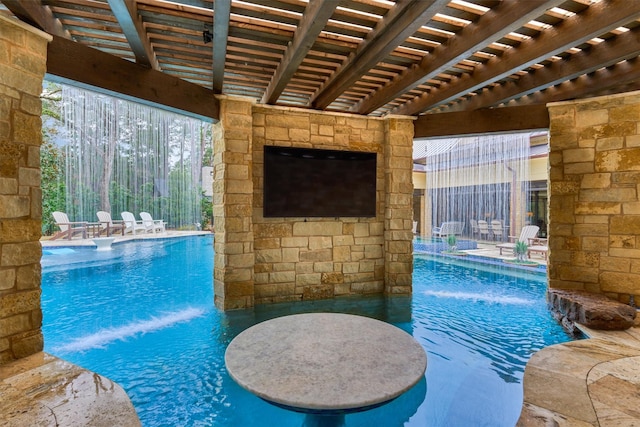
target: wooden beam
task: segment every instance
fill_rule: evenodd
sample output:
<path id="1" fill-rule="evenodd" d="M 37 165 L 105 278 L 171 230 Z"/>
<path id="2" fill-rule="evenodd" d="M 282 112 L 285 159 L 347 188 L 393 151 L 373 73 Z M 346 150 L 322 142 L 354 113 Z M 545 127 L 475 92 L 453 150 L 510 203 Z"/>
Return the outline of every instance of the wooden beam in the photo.
<path id="1" fill-rule="evenodd" d="M 159 65 L 144 28 L 140 17 L 138 16 L 136 0 L 108 0 L 109 5 L 121 28 L 136 58 L 136 63 L 156 70 L 160 69 Z"/>
<path id="2" fill-rule="evenodd" d="M 269 104 L 275 103 L 280 96 L 313 45 L 322 30 L 340 2 L 339 0 L 316 0 L 308 5 L 301 19 L 292 41 L 285 52 L 268 86 L 262 99 L 262 103 Z"/>
<path id="3" fill-rule="evenodd" d="M 359 46 L 355 52 L 349 56 L 324 85 L 314 95 L 309 103 L 316 109 L 325 109 L 349 87 L 369 71 L 385 57 L 432 18 L 435 14 L 444 10 L 449 0 L 399 0 L 370 34 Z"/>
<path id="4" fill-rule="evenodd" d="M 540 69 L 528 73 L 517 80 L 507 82 L 499 86 L 489 88 L 476 95 L 442 110 L 440 112 L 468 111 L 477 109 L 494 107 L 559 84 L 563 82 L 575 79 L 582 75 L 592 73 L 602 68 L 611 66 L 622 61 L 638 57 L 640 53 L 640 28 L 637 27 L 631 30 L 614 37 L 606 41 L 574 54 L 563 60 L 554 62 Z M 544 101 L 539 95 L 537 103 L 552 102 L 558 101 L 557 96 L 557 91 L 554 91 L 554 100 Z M 572 93 L 567 93 L 568 99 L 574 98 L 576 95 Z M 592 83 L 596 84 L 595 80 L 591 79 Z"/>
<path id="5" fill-rule="evenodd" d="M 42 30 L 50 34 L 68 39 L 71 39 L 70 33 L 65 29 L 59 19 L 55 18 L 51 10 L 48 6 L 43 6 L 39 0 L 26 1 L 16 0 L 2 0 L 2 3 L 16 16 L 21 20 Z"/>
<path id="6" fill-rule="evenodd" d="M 549 127 L 549 115 L 545 105 L 533 105 L 479 110 L 468 112 L 463 112 L 428 114 L 420 116 L 414 122 L 414 138 L 466 135 L 546 129 Z"/>
<path id="7" fill-rule="evenodd" d="M 214 9 L 213 38 L 213 77 L 212 86 L 215 93 L 222 93 L 227 50 L 227 42 L 230 22 L 231 0 L 215 0 Z"/>
<path id="8" fill-rule="evenodd" d="M 508 50 L 500 57 L 495 57 L 476 69 L 472 74 L 467 74 L 427 93 L 417 97 L 393 110 L 392 114 L 412 115 L 451 101 L 460 96 L 481 88 L 510 75 L 516 72 L 603 34 L 640 17 L 640 1 L 612 0 L 603 0 L 602 2 L 593 4 L 583 12 L 568 18 L 563 22 L 548 30 L 542 32 L 539 37 L 524 41 L 516 48 Z"/>
<path id="9" fill-rule="evenodd" d="M 409 69 L 377 92 L 359 102 L 350 110 L 362 114 L 368 114 L 391 101 L 440 74 L 488 45 L 501 39 L 505 35 L 518 29 L 541 15 L 547 10 L 564 2 L 564 0 L 545 1 L 539 0 L 522 1 L 518 0 L 505 0 L 482 16 L 476 22 L 469 24 L 447 42 L 435 48 L 433 52 L 425 56 L 421 61 L 419 65 Z"/>
<path id="10" fill-rule="evenodd" d="M 53 41 L 49 43 L 47 55 L 47 79 L 67 83 L 123 98 L 208 121 L 215 122 L 219 120 L 219 102 L 213 91 L 192 83 L 168 75 L 63 38 L 54 35 Z"/>

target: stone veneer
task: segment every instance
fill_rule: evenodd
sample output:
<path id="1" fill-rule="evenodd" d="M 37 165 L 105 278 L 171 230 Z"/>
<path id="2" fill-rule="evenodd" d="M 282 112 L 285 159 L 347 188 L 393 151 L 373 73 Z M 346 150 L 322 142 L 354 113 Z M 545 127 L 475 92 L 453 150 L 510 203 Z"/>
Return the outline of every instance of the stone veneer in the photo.
<path id="1" fill-rule="evenodd" d="M 626 304 L 632 295 L 636 303 L 640 303 L 640 91 L 626 94 L 593 98 L 581 101 L 554 103 L 549 105 L 550 122 L 549 231 L 549 283 L 551 288 L 583 290 L 603 294 Z"/>
<path id="2" fill-rule="evenodd" d="M 40 165 L 41 126 L 41 102 L 39 97 L 46 68 L 47 43 L 52 38 L 47 34 L 14 20 L 0 16 L 0 365 L 42 351 L 43 339 L 41 331 L 42 315 L 40 303 L 41 213 Z"/>
<path id="3" fill-rule="evenodd" d="M 224 309 L 249 307 L 261 303 L 329 298 L 342 295 L 382 293 L 391 294 L 411 294 L 412 254 L 412 159 L 413 127 L 412 118 L 404 117 L 373 118 L 253 104 L 250 100 L 222 96 L 220 100 L 221 118 L 214 131 L 214 190 L 215 260 L 214 281 L 216 305 Z M 377 214 L 375 218 L 264 218 L 262 214 L 263 182 L 263 145 L 271 145 L 376 152 L 378 156 L 377 189 Z"/>

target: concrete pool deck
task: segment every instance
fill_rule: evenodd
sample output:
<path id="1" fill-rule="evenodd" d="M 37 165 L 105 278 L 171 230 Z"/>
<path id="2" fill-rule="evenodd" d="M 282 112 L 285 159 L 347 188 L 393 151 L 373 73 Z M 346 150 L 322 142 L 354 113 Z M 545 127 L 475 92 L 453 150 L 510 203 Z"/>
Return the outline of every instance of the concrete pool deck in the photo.
<path id="1" fill-rule="evenodd" d="M 590 338 L 546 347 L 533 355 L 526 366 L 523 383 L 524 395 L 523 409 L 517 427 L 575 426 L 580 427 L 605 427 L 640 426 L 640 375 L 637 368 L 640 362 L 640 326 L 624 331 L 597 331 L 581 328 Z M 0 425 L 21 427 L 25 425 L 51 425 L 52 416 L 61 414 L 54 425 L 65 426 L 132 426 L 139 425 L 129 399 L 118 392 L 119 386 L 107 379 L 44 353 L 40 353 L 0 367 Z M 169 232 L 165 234 L 118 237 L 116 243 L 124 240 L 161 238 L 208 234 L 207 232 Z M 42 246 L 95 246 L 90 239 L 44 241 Z M 499 250 L 483 244 L 475 251 L 482 251 L 487 256 L 498 254 Z M 87 416 L 97 409 L 105 416 L 103 425 Z M 75 387 L 70 378 L 77 378 L 81 387 Z M 74 420 L 69 413 L 78 415 Z"/>

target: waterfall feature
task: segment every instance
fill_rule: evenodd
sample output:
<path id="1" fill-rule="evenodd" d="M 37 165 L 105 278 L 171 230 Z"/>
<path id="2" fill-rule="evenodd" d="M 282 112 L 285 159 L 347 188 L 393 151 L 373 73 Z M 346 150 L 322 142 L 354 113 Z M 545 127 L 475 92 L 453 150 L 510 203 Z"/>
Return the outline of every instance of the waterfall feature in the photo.
<path id="1" fill-rule="evenodd" d="M 458 221 L 464 223 L 464 234 L 469 236 L 473 234 L 472 220 L 486 220 L 490 225 L 492 220 L 500 220 L 505 230 L 505 236 L 519 233 L 520 229 L 527 219 L 529 195 L 529 172 L 530 134 L 511 134 L 470 137 L 450 139 L 435 139 L 423 141 L 426 158 L 426 190 L 425 229 L 430 230 L 446 221 Z"/>
<path id="2" fill-rule="evenodd" d="M 149 212 L 155 218 L 165 220 L 171 228 L 192 228 L 201 222 L 202 189 L 201 185 L 202 163 L 205 150 L 211 143 L 211 127 L 209 123 L 135 103 L 64 85 L 62 89 L 62 117 L 65 129 L 66 185 L 66 211 L 73 220 L 96 221 L 96 211 L 103 210 L 110 212 L 114 219 L 120 219 L 120 211 L 131 211 L 137 216 L 142 211 Z"/>

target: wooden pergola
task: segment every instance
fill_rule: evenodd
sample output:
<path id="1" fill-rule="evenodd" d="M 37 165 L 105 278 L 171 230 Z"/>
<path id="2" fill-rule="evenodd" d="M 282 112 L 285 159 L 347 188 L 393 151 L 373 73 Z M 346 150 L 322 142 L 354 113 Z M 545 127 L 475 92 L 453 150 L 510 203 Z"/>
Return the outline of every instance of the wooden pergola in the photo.
<path id="1" fill-rule="evenodd" d="M 0 14 L 14 16 L 55 36 L 48 49 L 47 70 L 48 78 L 134 99 L 210 120 L 220 118 L 214 93 L 250 97 L 261 103 L 378 116 L 391 114 L 416 115 L 415 137 L 544 128 L 549 124 L 545 103 L 640 90 L 640 1 L 620 0 L 397 0 L 49 0 L 0 0 Z"/>

